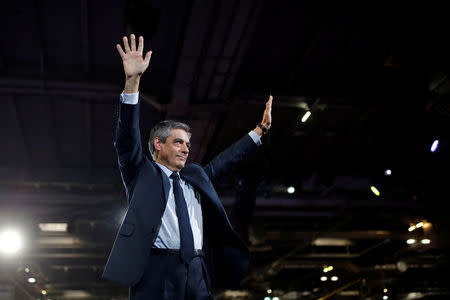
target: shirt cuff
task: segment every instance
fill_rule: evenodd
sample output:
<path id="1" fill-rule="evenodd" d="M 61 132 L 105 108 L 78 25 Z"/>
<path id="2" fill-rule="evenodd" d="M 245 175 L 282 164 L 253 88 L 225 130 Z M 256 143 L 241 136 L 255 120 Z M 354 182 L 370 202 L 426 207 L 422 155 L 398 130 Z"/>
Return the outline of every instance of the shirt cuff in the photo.
<path id="1" fill-rule="evenodd" d="M 139 97 L 139 92 L 135 93 L 129 93 L 129 94 L 122 92 L 120 95 L 120 101 L 125 104 L 137 105 Z"/>
<path id="2" fill-rule="evenodd" d="M 248 134 L 256 144 L 258 146 L 262 145 L 261 139 L 260 138 L 258 134 L 252 130 Z"/>

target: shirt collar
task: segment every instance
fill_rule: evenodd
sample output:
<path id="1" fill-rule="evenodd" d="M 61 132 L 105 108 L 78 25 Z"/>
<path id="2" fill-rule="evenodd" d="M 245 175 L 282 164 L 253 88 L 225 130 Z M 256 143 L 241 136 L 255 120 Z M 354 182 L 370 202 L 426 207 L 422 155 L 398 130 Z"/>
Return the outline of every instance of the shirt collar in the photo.
<path id="1" fill-rule="evenodd" d="M 177 173 L 170 170 L 170 169 L 163 165 L 159 163 L 155 162 L 166 175 L 170 178 L 170 177 L 173 173 Z M 180 178 L 181 180 L 181 177 Z"/>

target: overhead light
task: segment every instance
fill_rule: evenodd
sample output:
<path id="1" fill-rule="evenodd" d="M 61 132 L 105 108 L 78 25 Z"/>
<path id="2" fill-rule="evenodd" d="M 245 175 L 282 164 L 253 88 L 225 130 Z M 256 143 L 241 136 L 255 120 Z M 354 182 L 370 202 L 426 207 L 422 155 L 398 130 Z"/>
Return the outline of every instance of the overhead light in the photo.
<path id="1" fill-rule="evenodd" d="M 46 295 L 47 293 L 47 291 L 45 290 L 43 290 L 41 291 L 42 295 Z"/>
<path id="2" fill-rule="evenodd" d="M 323 281 L 327 281 L 327 277 L 325 276 L 323 276 L 319 278 L 321 279 L 319 280 Z"/>
<path id="3" fill-rule="evenodd" d="M 390 176 L 392 173 L 390 169 L 386 169 L 385 171 L 385 175 L 388 176 Z"/>
<path id="4" fill-rule="evenodd" d="M 333 281 L 337 281 L 338 280 L 338 276 L 332 276 L 331 279 Z"/>
<path id="5" fill-rule="evenodd" d="M 388 298 L 388 296 L 387 295 L 383 295 L 382 299 L 385 300 L 389 299 Z"/>
<path id="6" fill-rule="evenodd" d="M 432 151 L 430 152 L 435 152 L 438 147 L 439 141 L 437 140 L 435 140 L 432 145 L 430 150 Z"/>
<path id="7" fill-rule="evenodd" d="M 431 240 L 430 242 L 430 239 L 422 239 L 421 242 L 423 244 L 430 244 Z"/>
<path id="8" fill-rule="evenodd" d="M 388 289 L 386 288 L 384 288 L 383 292 L 386 293 L 388 292 Z"/>
<path id="9" fill-rule="evenodd" d="M 67 232 L 67 228 L 68 224 L 66 223 L 39 223 L 39 225 L 38 225 L 41 231 L 46 232 Z"/>
<path id="10" fill-rule="evenodd" d="M 420 222 L 415 225 L 417 227 L 415 228 L 419 228 L 423 226 L 423 222 Z"/>
<path id="11" fill-rule="evenodd" d="M 23 240 L 22 236 L 17 230 L 11 229 L 7 229 L 0 233 L 0 251 L 5 254 L 8 255 L 14 254 L 18 252 L 22 249 L 23 245 Z"/>
<path id="12" fill-rule="evenodd" d="M 310 117 L 311 113 L 310 111 L 307 111 L 303 116 L 301 120 L 303 123 L 307 121 L 306 120 Z"/>
<path id="13" fill-rule="evenodd" d="M 328 238 L 324 237 L 322 238 L 317 238 L 312 241 L 312 245 L 317 246 L 349 246 L 352 244 L 350 240 L 349 239 L 339 238 Z"/>
<path id="14" fill-rule="evenodd" d="M 271 300 L 271 298 L 269 297 L 265 297 L 264 300 Z"/>
<path id="15" fill-rule="evenodd" d="M 27 267 L 23 270 L 28 273 L 29 271 L 30 273 L 30 268 Z"/>
<path id="16" fill-rule="evenodd" d="M 411 225 L 408 229 L 409 232 L 413 231 L 417 228 L 416 227 L 415 225 Z"/>
<path id="17" fill-rule="evenodd" d="M 273 297 L 272 300 L 279 300 L 279 297 Z"/>
<path id="18" fill-rule="evenodd" d="M 36 281 L 37 280 L 33 277 L 29 277 L 31 278 L 28 278 L 28 282 L 31 283 L 35 283 Z"/>
<path id="19" fill-rule="evenodd" d="M 380 193 L 376 187 L 375 186 L 371 186 L 370 188 L 373 193 L 377 196 L 381 195 L 380 194 Z"/>
<path id="20" fill-rule="evenodd" d="M 414 244 L 415 243 L 415 239 L 408 239 L 407 242 L 407 244 Z"/>
<path id="21" fill-rule="evenodd" d="M 272 292 L 271 288 L 270 290 L 269 288 L 267 291 L 268 294 L 271 294 Z"/>
<path id="22" fill-rule="evenodd" d="M 323 270 L 324 273 L 328 272 L 333 270 L 333 266 L 326 266 L 328 267 L 324 267 Z"/>
<path id="23" fill-rule="evenodd" d="M 293 186 L 289 186 L 287 189 L 287 193 L 292 194 L 295 192 L 295 188 Z"/>

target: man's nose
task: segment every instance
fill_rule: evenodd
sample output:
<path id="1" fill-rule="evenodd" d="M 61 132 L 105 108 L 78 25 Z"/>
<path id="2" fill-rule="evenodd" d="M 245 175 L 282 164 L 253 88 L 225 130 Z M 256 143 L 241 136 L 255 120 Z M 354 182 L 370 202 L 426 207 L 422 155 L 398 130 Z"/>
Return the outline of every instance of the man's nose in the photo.
<path id="1" fill-rule="evenodd" d="M 188 154 L 189 153 L 189 149 L 187 145 L 185 144 L 183 144 L 182 151 L 183 153 Z"/>

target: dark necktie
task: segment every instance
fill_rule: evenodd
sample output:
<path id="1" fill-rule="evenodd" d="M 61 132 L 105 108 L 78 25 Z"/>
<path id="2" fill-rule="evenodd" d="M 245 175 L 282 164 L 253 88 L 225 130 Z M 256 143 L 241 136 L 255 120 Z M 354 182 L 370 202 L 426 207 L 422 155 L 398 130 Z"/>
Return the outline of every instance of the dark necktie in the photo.
<path id="1" fill-rule="evenodd" d="M 194 246 L 193 235 L 190 223 L 189 218 L 187 207 L 182 188 L 181 188 L 179 175 L 177 173 L 173 173 L 170 177 L 173 181 L 173 190 L 176 206 L 176 212 L 178 220 L 180 235 L 180 257 L 185 263 L 189 263 L 194 257 Z"/>

